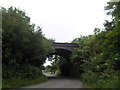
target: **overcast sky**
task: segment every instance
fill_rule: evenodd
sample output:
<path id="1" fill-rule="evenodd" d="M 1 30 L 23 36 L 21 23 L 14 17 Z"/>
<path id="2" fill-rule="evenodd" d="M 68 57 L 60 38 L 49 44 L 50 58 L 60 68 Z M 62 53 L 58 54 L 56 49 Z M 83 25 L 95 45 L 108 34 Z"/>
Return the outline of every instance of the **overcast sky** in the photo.
<path id="1" fill-rule="evenodd" d="M 106 11 L 104 11 L 104 6 L 106 6 L 109 0 L 0 0 L 0 6 L 6 7 L 7 8 L 12 7 L 10 6 L 16 7 L 26 12 L 31 19 L 31 23 L 33 23 L 41 27 L 43 32 L 47 38 L 52 38 L 56 40 L 56 42 L 69 42 L 78 37 L 81 35 L 86 35 L 93 34 L 94 29 L 95 27 L 99 28 L 103 28 L 103 24 L 105 19 L 108 19 L 108 16 L 106 15 Z M 45 66 L 48 65 L 50 65 L 50 62 L 46 60 Z"/>
<path id="2" fill-rule="evenodd" d="M 107 1 L 110 1 L 108 0 L 0 0 L 0 6 L 7 7 L 7 8 L 11 6 L 16 7 L 20 9 L 25 11 L 31 19 L 31 23 L 33 23 L 41 27 L 43 32 L 47 38 L 52 38 L 56 40 L 56 42 L 69 42 L 78 37 L 81 35 L 87 35 L 92 34 L 95 27 L 99 28 L 103 28 L 103 24 L 105 19 L 107 19 L 106 12 L 103 7 L 107 5 Z"/>

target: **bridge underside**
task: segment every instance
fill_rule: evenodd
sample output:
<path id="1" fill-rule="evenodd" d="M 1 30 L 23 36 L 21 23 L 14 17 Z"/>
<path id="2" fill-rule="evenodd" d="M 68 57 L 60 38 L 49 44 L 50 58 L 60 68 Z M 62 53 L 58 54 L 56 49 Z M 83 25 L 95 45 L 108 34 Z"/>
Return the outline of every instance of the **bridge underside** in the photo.
<path id="1" fill-rule="evenodd" d="M 55 51 L 51 54 L 56 55 L 58 55 L 66 59 L 69 59 L 72 52 L 69 51 L 64 49 L 55 49 Z"/>
<path id="2" fill-rule="evenodd" d="M 72 54 L 72 53 L 74 49 L 75 48 L 79 47 L 79 45 L 75 43 L 53 43 L 52 49 L 53 47 L 54 52 L 51 53 L 51 55 L 57 55 L 61 56 L 66 59 L 69 59 L 71 54 Z"/>
<path id="3" fill-rule="evenodd" d="M 80 47 L 78 46 L 80 45 L 73 43 L 54 43 L 52 49 L 53 47 L 53 52 L 49 55 L 58 55 L 64 58 L 65 59 L 61 59 L 60 61 L 61 63 L 57 66 L 59 66 L 59 70 L 60 70 L 62 76 L 72 76 L 76 75 L 72 73 L 77 71 L 76 70 L 74 66 L 70 61 L 70 56 L 74 50 L 74 48 Z"/>

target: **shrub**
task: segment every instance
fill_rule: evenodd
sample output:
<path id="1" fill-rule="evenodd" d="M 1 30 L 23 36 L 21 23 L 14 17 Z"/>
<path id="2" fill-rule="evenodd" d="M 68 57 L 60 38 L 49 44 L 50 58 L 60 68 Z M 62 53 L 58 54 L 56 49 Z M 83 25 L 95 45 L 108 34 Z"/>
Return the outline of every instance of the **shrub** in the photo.
<path id="1" fill-rule="evenodd" d="M 35 78 L 41 75 L 42 75 L 41 72 L 40 68 L 38 68 L 32 65 L 28 64 L 25 65 L 25 64 L 21 66 L 20 72 L 19 72 L 22 78 Z"/>

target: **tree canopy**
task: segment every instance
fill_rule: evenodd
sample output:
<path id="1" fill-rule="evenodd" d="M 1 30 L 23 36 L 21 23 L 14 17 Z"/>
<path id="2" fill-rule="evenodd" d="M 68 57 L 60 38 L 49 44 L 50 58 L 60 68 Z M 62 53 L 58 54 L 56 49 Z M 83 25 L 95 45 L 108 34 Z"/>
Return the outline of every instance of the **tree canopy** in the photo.
<path id="1" fill-rule="evenodd" d="M 119 42 L 120 36 L 120 2 L 114 2 L 116 3 L 110 2 L 108 2 L 108 4 L 105 8 L 106 12 L 107 10 L 107 15 L 108 15 L 112 16 L 111 20 L 105 20 L 104 27 L 106 28 L 104 29 L 95 28 L 94 33 L 93 35 L 83 36 L 80 37 L 73 40 L 73 42 L 78 43 L 79 43 L 80 47 L 79 48 L 74 50 L 73 55 L 72 53 L 71 61 L 78 69 L 79 74 L 80 74 L 83 81 L 84 82 L 91 86 L 96 88 L 100 87 L 105 88 L 115 87 L 119 87 L 118 82 L 119 84 L 120 80 L 117 78 L 120 78 L 120 41 Z"/>
<path id="2" fill-rule="evenodd" d="M 21 77 L 22 79 L 27 78 L 34 78 L 39 76 L 40 74 L 41 76 L 41 70 L 42 66 L 52 49 L 51 44 L 52 46 L 52 40 L 48 39 L 43 35 L 41 27 L 34 25 L 36 24 L 31 24 L 30 19 L 30 17 L 23 11 L 16 8 L 11 7 L 7 9 L 3 8 L 2 9 L 2 16 L 3 14 L 2 21 L 3 26 L 2 29 L 2 46 L 3 50 L 2 53 L 3 79 L 3 85 L 4 83 L 5 79 L 9 79 L 15 77 Z"/>

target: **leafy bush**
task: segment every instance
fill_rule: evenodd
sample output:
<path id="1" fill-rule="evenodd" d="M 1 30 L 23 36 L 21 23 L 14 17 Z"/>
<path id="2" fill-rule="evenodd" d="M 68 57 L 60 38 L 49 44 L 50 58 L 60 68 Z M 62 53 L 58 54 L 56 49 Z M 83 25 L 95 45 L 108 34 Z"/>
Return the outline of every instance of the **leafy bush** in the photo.
<path id="1" fill-rule="evenodd" d="M 93 84 L 91 83 L 96 83 L 99 79 L 99 78 L 98 74 L 90 71 L 91 72 L 84 73 L 81 75 L 83 83 L 84 82 L 89 83 Z"/>
<path id="2" fill-rule="evenodd" d="M 21 77 L 22 78 L 35 78 L 41 75 L 42 75 L 41 70 L 38 68 L 34 66 L 29 64 L 24 64 L 26 65 L 22 65 L 20 69 L 20 72 L 18 70 L 18 74 L 19 72 Z"/>
<path id="3" fill-rule="evenodd" d="M 29 79 L 31 78 L 27 79 L 29 78 L 14 77 L 9 79 L 4 79 L 2 82 L 2 86 L 3 90 L 5 88 L 17 88 L 29 85 L 31 85 L 44 82 L 48 80 L 45 76 L 37 76 L 39 77 L 32 79 L 34 78 Z"/>
<path id="4" fill-rule="evenodd" d="M 25 12 L 16 8 L 11 7 L 7 9 L 3 8 L 2 9 L 2 15 L 3 13 L 2 22 L 3 25 L 2 30 L 2 63 L 3 65 L 2 70 L 3 78 L 3 82 L 9 81 L 9 85 L 15 85 L 13 81 L 18 82 L 19 82 L 19 79 L 31 79 L 36 78 L 39 76 L 41 76 L 41 70 L 42 66 L 46 59 L 47 55 L 51 52 L 52 48 L 52 40 L 47 39 L 42 33 L 42 31 L 40 27 L 39 26 L 35 26 L 35 24 L 31 24 L 30 19 Z M 14 87 L 16 86 L 11 86 Z M 7 87 L 6 85 L 5 87 Z M 20 82 L 21 84 L 21 81 Z M 11 83 L 13 84 L 10 84 Z"/>
<path id="5" fill-rule="evenodd" d="M 83 71 L 81 76 L 81 80 L 91 87 L 96 88 L 117 88 L 120 86 L 118 85 L 120 81 L 119 79 L 120 77 L 119 73 L 120 75 L 120 40 L 119 42 L 120 34 L 120 11 L 119 13 L 120 6 L 120 2 L 116 3 L 111 3 L 113 2 L 107 4 L 109 5 L 104 8 L 109 11 L 106 13 L 114 18 L 111 19 L 111 21 L 107 21 L 104 23 L 105 29 L 103 30 L 96 28 L 94 29 L 95 33 L 92 35 L 86 36 L 82 36 L 79 38 L 72 40 L 74 41 L 72 42 L 79 43 L 80 47 L 75 50 L 74 51 L 71 58 L 72 59 L 71 62 L 78 68 L 78 72 Z"/>

